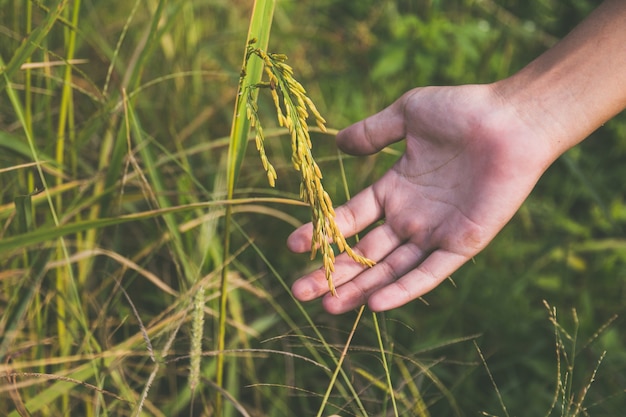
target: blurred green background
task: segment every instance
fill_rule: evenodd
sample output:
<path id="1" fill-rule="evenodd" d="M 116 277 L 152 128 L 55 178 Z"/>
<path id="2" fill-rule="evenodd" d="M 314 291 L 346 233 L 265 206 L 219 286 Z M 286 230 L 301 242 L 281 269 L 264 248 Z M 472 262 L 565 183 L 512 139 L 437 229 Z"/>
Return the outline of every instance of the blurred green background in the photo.
<path id="1" fill-rule="evenodd" d="M 60 19 L 28 55 L 32 70 L 15 70 L 3 81 L 0 102 L 0 239 L 7 243 L 0 255 L 0 358 L 3 364 L 0 386 L 0 414 L 5 415 L 49 390 L 54 378 L 20 375 L 17 381 L 31 381 L 18 388 L 7 374 L 13 371 L 72 376 L 80 364 L 68 358 L 94 351 L 112 353 L 113 360 L 81 358 L 96 371 L 80 380 L 125 398 L 119 401 L 83 384 L 63 388 L 61 397 L 50 395 L 38 415 L 130 415 L 152 369 L 140 337 L 127 347 L 137 355 L 117 350 L 141 333 L 137 317 L 119 286 L 124 286 L 146 328 L 163 326 L 168 331 L 151 333 L 155 350 L 163 347 L 176 324 L 172 311 L 181 310 L 195 281 L 202 276 L 209 290 L 201 387 L 193 398 L 187 386 L 190 325 L 183 325 L 148 394 L 144 415 L 211 415 L 216 284 L 222 256 L 221 207 L 193 208 L 190 204 L 222 199 L 225 194 L 225 157 L 252 2 L 239 0 L 119 1 L 68 1 Z M 507 415 L 473 341 L 479 346 L 510 416 L 547 415 L 559 380 L 570 383 L 574 404 L 588 385 L 602 352 L 607 351 L 583 402 L 580 415 L 618 416 L 626 409 L 626 285 L 626 117 L 622 113 L 560 159 L 547 172 L 521 210 L 487 249 L 453 275 L 454 285 L 447 282 L 420 301 L 378 316 L 401 415 Z M 283 53 L 331 128 L 340 129 L 384 108 L 407 90 L 418 86 L 492 82 L 510 75 L 560 39 L 601 2 L 584 0 L 294 1 L 280 0 L 276 4 L 269 51 Z M 274 202 L 245 206 L 234 217 L 240 228 L 233 231 L 233 291 L 229 313 L 228 348 L 247 351 L 229 358 L 226 390 L 253 416 L 315 415 L 330 378 L 323 368 L 288 355 L 326 355 L 323 344 L 340 352 L 357 315 L 330 316 L 314 301 L 299 309 L 276 277 L 291 281 L 320 263 L 287 252 L 284 241 L 296 224 L 307 221 L 308 209 Z M 291 168 L 289 137 L 275 127 L 270 97 L 259 98 L 266 131 L 268 156 L 278 170 L 277 189 L 270 189 L 253 145 L 249 148 L 235 197 L 298 197 L 298 181 Z M 361 319 L 344 366 L 369 416 L 393 415 L 388 393 L 374 381 L 385 381 L 371 313 Z M 9 64 L 28 32 L 44 23 L 48 8 L 63 2 L 0 1 L 0 56 Z M 61 224 L 72 225 L 168 206 L 191 206 L 166 220 L 160 217 L 66 234 L 68 252 L 63 254 L 56 240 L 39 234 L 28 246 L 15 239 L 54 225 L 49 204 L 55 205 Z M 342 157 L 352 195 L 378 178 L 396 159 L 401 146 L 368 158 Z M 336 206 L 347 198 L 332 135 L 313 134 L 315 153 Z M 31 132 L 41 160 L 49 161 L 45 173 L 52 200 L 39 193 L 26 208 L 24 196 L 41 186 L 33 166 L 25 131 Z M 353 398 L 335 388 L 324 414 L 362 415 Z M 575 341 L 566 339 L 559 378 L 554 327 L 542 300 L 557 308 L 559 324 Z M 559 395 L 552 415 L 578 415 L 562 405 L 572 401 Z M 59 264 L 71 257 L 75 276 L 68 282 Z M 175 295 L 156 287 L 149 275 L 177 291 Z M 323 338 L 312 331 L 309 318 L 320 328 Z M 9 99 L 8 88 L 20 99 L 20 105 Z M 74 59 L 71 73 L 66 73 L 68 58 Z M 271 349 L 285 354 L 261 352 L 253 349 Z M 428 410 L 415 408 L 422 399 Z M 242 415 L 232 407 L 226 414 Z"/>

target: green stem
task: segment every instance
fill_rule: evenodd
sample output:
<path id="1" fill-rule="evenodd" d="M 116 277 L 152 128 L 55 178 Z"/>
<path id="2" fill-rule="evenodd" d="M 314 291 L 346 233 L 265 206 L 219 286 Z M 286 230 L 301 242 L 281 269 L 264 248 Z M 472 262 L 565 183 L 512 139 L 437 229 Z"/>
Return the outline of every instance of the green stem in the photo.
<path id="1" fill-rule="evenodd" d="M 377 314 L 373 312 L 372 315 L 375 328 L 381 356 L 382 363 L 384 368 L 389 391 L 391 398 L 394 411 L 394 416 L 398 417 L 398 410 L 395 397 L 395 393 L 391 379 L 390 372 L 382 339 L 380 328 L 377 317 Z"/>
<path id="2" fill-rule="evenodd" d="M 227 199 L 233 199 L 235 186 L 244 157 L 250 128 L 250 123 L 246 116 L 245 109 L 246 100 L 242 93 L 246 85 L 254 84 L 260 82 L 262 76 L 263 64 L 261 60 L 248 60 L 246 56 L 248 43 L 254 38 L 261 48 L 267 49 L 276 0 L 255 0 L 246 42 L 244 49 L 244 61 L 235 107 L 231 131 L 228 156 L 227 183 Z M 225 358 L 223 352 L 225 348 L 227 304 L 228 296 L 228 270 L 226 263 L 230 253 L 230 233 L 232 217 L 232 211 L 230 205 L 226 209 L 223 249 L 224 263 L 221 276 L 217 344 L 218 355 L 216 359 L 216 385 L 222 389 L 224 385 L 224 364 Z M 223 399 L 221 393 L 217 389 L 215 405 L 215 416 L 221 417 L 223 410 Z"/>
<path id="3" fill-rule="evenodd" d="M 72 67 L 68 63 L 65 68 L 57 134 L 56 153 L 56 161 L 59 167 L 64 167 L 65 159 L 65 147 L 67 130 L 67 125 L 73 126 Z M 71 334 L 76 332 L 68 329 L 68 308 L 65 296 L 69 291 L 72 284 L 68 282 L 71 274 L 67 274 L 65 268 L 58 268 L 56 272 L 56 288 L 59 295 L 57 299 L 57 326 L 59 338 L 59 347 L 62 355 L 69 354 L 73 342 Z M 76 45 L 76 31 L 65 28 L 65 34 L 67 41 L 67 53 L 66 58 L 68 62 L 73 59 Z M 77 22 L 80 8 L 80 0 L 75 0 L 73 4 L 73 11 L 72 18 L 75 26 Z M 57 250 L 57 258 L 62 259 L 66 250 L 60 241 Z M 63 208 L 63 200 L 60 193 L 56 199 L 56 208 L 60 213 Z M 62 400 L 64 410 L 69 410 L 69 395 L 63 395 Z M 56 176 L 55 183 L 58 187 L 63 181 L 62 176 Z"/>
<path id="4" fill-rule="evenodd" d="M 332 389 L 335 385 L 338 375 L 341 371 L 343 362 L 347 356 L 350 345 L 365 308 L 364 304 L 359 310 L 351 331 L 345 345 L 341 355 L 338 361 L 337 361 L 335 370 L 331 378 L 330 382 L 328 386 L 317 414 L 317 417 L 321 417 L 324 410 L 328 402 Z"/>

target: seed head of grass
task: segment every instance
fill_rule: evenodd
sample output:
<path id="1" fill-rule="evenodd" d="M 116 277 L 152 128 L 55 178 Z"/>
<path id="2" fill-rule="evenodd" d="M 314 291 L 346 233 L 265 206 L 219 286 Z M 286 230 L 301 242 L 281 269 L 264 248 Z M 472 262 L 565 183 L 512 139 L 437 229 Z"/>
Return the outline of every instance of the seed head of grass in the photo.
<path id="1" fill-rule="evenodd" d="M 312 144 L 309 132 L 308 119 L 311 114 L 321 130 L 326 132 L 325 121 L 300 83 L 293 77 L 293 70 L 286 62 L 287 58 L 284 54 L 267 53 L 254 46 L 254 41 L 248 44 L 247 59 L 255 56 L 263 60 L 265 73 L 268 80 L 246 88 L 246 100 L 247 116 L 255 130 L 255 139 L 262 163 L 267 175 L 270 186 L 275 187 L 276 171 L 269 161 L 265 152 L 263 131 L 258 115 L 257 105 L 253 98 L 252 91 L 256 88 L 264 88 L 270 91 L 277 114 L 278 123 L 289 131 L 291 138 L 293 166 L 301 175 L 300 198 L 310 206 L 313 229 L 313 236 L 311 245 L 311 259 L 314 259 L 318 251 L 322 254 L 323 265 L 330 292 L 336 296 L 332 275 L 334 270 L 335 256 L 332 244 L 336 244 L 340 253 L 345 251 L 350 258 L 359 263 L 369 267 L 373 266 L 374 262 L 354 252 L 337 226 L 332 202 L 330 196 L 323 188 L 321 171 L 312 154 Z M 241 77 L 245 77 L 244 70 Z"/>

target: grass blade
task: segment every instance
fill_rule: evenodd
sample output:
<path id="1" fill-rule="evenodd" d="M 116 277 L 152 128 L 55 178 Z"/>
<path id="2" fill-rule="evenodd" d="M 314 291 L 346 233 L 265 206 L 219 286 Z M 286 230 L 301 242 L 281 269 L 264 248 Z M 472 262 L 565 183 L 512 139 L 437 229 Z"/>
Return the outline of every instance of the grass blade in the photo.
<path id="1" fill-rule="evenodd" d="M 227 190 L 231 198 L 242 165 L 248 141 L 248 134 L 250 130 L 250 122 L 246 116 L 246 102 L 243 92 L 244 86 L 255 84 L 261 81 L 264 63 L 259 60 L 249 60 L 245 59 L 248 43 L 255 38 L 258 47 L 266 50 L 269 42 L 270 31 L 275 5 L 275 0 L 258 0 L 254 3 L 246 44 L 244 48 L 244 61 L 248 64 L 243 69 L 239 87 L 232 124 L 228 157 L 228 169 Z M 258 91 L 254 91 L 254 98 L 258 97 Z"/>
<path id="2" fill-rule="evenodd" d="M 5 76 L 0 78 L 0 93 L 7 87 L 8 81 L 37 48 L 40 48 L 41 43 L 52 28 L 55 22 L 60 16 L 67 4 L 68 0 L 58 0 L 50 6 L 49 12 L 42 21 L 40 25 L 31 32 L 22 42 L 19 48 L 16 50 L 8 64 L 5 67 L 3 62 L 0 62 L 2 66 L 1 71 Z"/>
<path id="3" fill-rule="evenodd" d="M 394 412 L 394 416 L 398 417 L 398 410 L 396 402 L 395 393 L 391 379 L 390 371 L 382 339 L 380 328 L 378 321 L 377 314 L 373 311 L 372 315 L 378 341 L 381 357 L 382 362 L 386 376 L 386 380 L 390 396 L 391 396 L 392 404 Z"/>
<path id="4" fill-rule="evenodd" d="M 245 67 L 242 69 L 232 124 L 227 163 L 227 199 L 233 198 L 236 181 L 239 174 L 245 153 L 250 127 L 250 122 L 246 116 L 246 100 L 243 93 L 246 83 L 251 84 L 260 82 L 262 76 L 263 64 L 260 60 L 247 60 L 248 44 L 254 40 L 263 48 L 267 48 L 276 0 L 256 0 L 254 5 L 245 47 L 243 60 Z M 230 252 L 230 232 L 232 212 L 229 205 L 226 212 L 223 242 L 223 264 L 220 289 L 219 316 L 217 330 L 217 348 L 219 352 L 216 361 L 216 382 L 217 386 L 215 408 L 217 417 L 221 417 L 223 412 L 222 395 L 220 391 L 224 385 L 224 357 L 226 325 L 228 269 L 225 264 Z"/>

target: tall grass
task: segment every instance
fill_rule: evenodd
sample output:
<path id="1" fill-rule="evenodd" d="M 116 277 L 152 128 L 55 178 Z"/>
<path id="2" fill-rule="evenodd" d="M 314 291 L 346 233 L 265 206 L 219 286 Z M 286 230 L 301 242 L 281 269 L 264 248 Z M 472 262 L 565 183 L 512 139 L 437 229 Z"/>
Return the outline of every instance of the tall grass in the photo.
<path id="1" fill-rule="evenodd" d="M 227 161 L 227 198 L 232 199 L 234 195 L 236 182 L 243 162 L 247 146 L 250 127 L 250 122 L 245 115 L 245 83 L 254 84 L 260 82 L 262 74 L 262 63 L 255 61 L 249 62 L 247 47 L 243 51 L 243 62 L 237 92 L 230 136 L 229 149 Z M 232 213 L 232 208 L 230 204 L 226 209 L 223 241 L 224 259 L 221 275 L 219 315 L 216 373 L 216 383 L 219 388 L 223 388 L 224 374 L 224 356 L 226 332 L 227 303 L 229 290 L 228 286 L 229 280 L 227 259 L 230 254 L 230 244 Z M 245 45 L 258 41 L 264 48 L 268 47 L 275 5 L 275 0 L 254 1 L 248 33 Z M 216 397 L 216 416 L 222 416 L 222 394 L 218 391 Z M 201 331 L 193 337 L 201 339 Z M 256 96 L 252 96 L 252 100 L 256 101 Z"/>
<path id="2" fill-rule="evenodd" d="M 278 2 L 168 1 L 94 2 L 83 0 L 25 1 L 9 0 L 3 4 L 0 43 L 0 416 L 115 416 L 470 415 L 477 410 L 497 410 L 499 402 L 471 342 L 478 343 L 509 409 L 545 412 L 555 393 L 537 394 L 537 407 L 531 407 L 519 386 L 544 388 L 557 374 L 552 339 L 541 301 L 548 294 L 562 304 L 579 304 L 581 333 L 619 311 L 618 291 L 612 290 L 599 309 L 592 306 L 599 287 L 618 288 L 609 277 L 624 268 L 623 239 L 609 228 L 623 225 L 623 202 L 603 194 L 584 159 L 574 153 L 557 169 L 583 177 L 590 197 L 568 197 L 561 182 L 539 184 L 548 190 L 527 207 L 496 246 L 463 270 L 458 289 L 444 287 L 429 298 L 430 307 L 417 303 L 383 315 L 370 315 L 363 309 L 337 318 L 326 315 L 317 301 L 304 306 L 290 296 L 289 286 L 294 276 L 323 263 L 287 254 L 283 242 L 291 230 L 310 218 L 310 208 L 300 200 L 299 177 L 293 174 L 289 129 L 271 121 L 277 119 L 270 88 L 251 89 L 263 130 L 264 149 L 278 176 L 272 189 L 254 146 L 244 101 L 238 92 L 243 62 L 251 37 L 260 51 L 286 53 L 295 75 L 330 125 L 327 132 L 311 128 L 312 155 L 323 172 L 325 189 L 339 203 L 392 165 L 400 149 L 394 148 L 367 161 L 339 155 L 333 143 L 335 129 L 377 110 L 416 80 L 410 74 L 432 74 L 430 81 L 467 81 L 457 68 L 433 76 L 436 61 L 480 66 L 486 79 L 520 61 L 509 51 L 532 38 L 520 18 L 514 31 L 480 7 L 458 2 L 502 33 L 484 32 L 484 23 L 435 5 L 414 7 L 403 2 Z M 560 398 L 574 398 L 568 415 L 584 414 L 584 409 L 622 410 L 623 323 L 618 319 L 594 339 L 608 353 L 584 399 L 575 396 L 576 387 L 585 387 L 589 373 L 573 380 L 562 366 Z M 464 45 L 452 27 L 461 27 L 484 50 L 505 51 L 478 65 L 473 49 L 433 50 L 418 41 L 428 36 Z M 251 59 L 245 71 L 247 84 L 262 84 L 263 60 Z M 576 355 L 576 369 L 596 369 L 595 344 L 584 347 L 594 355 Z M 537 238 L 537 234 L 560 224 L 564 241 Z M 565 214 L 589 206 L 589 222 L 582 226 Z M 505 264 L 517 271 L 515 285 L 501 278 L 511 274 Z M 570 290 L 562 281 L 568 274 L 580 291 Z M 594 285 L 585 286 L 585 275 L 596 275 Z M 620 188 L 618 171 L 610 182 Z M 601 262 L 598 253 L 608 253 L 609 261 Z M 425 54 L 414 60 L 411 54 L 419 49 Z"/>

